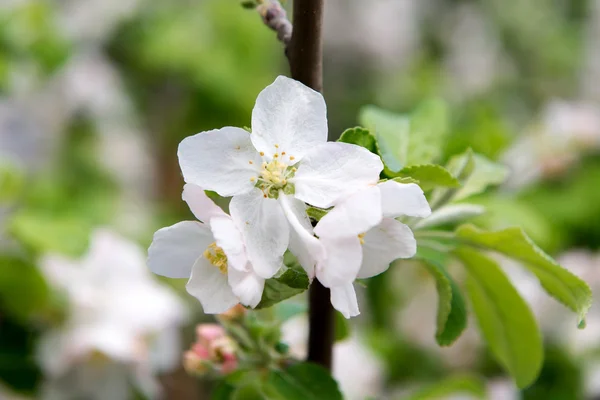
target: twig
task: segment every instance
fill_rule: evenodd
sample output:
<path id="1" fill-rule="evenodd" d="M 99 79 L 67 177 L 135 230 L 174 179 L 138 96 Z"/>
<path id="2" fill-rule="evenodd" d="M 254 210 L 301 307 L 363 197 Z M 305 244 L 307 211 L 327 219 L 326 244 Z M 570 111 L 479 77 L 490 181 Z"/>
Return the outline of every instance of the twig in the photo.
<path id="1" fill-rule="evenodd" d="M 286 12 L 278 0 L 265 0 L 255 7 L 261 16 L 264 24 L 277 33 L 277 38 L 286 46 L 286 53 L 292 37 L 292 23 L 288 20 Z"/>

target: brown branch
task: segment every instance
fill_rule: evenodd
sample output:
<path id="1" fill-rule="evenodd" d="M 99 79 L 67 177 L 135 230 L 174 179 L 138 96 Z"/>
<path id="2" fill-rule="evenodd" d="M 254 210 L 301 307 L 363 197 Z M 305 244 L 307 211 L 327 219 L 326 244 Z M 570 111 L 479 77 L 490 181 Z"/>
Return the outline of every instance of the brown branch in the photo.
<path id="1" fill-rule="evenodd" d="M 322 33 L 324 0 L 295 0 L 293 6 L 293 34 L 286 52 L 289 60 L 292 77 L 317 91 L 322 91 Z M 309 300 L 309 324 L 308 361 L 315 362 L 331 370 L 335 325 L 334 312 L 330 300 L 330 290 L 326 288 L 316 280 L 311 285 Z"/>

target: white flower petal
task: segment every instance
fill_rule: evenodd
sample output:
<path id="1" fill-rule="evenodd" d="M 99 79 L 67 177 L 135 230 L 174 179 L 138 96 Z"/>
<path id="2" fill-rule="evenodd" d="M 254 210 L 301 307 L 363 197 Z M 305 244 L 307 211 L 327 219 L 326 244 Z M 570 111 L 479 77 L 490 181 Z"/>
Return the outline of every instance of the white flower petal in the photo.
<path id="1" fill-rule="evenodd" d="M 323 246 L 319 240 L 313 234 L 313 230 L 307 214 L 305 203 L 292 197 L 294 196 L 280 194 L 279 201 L 291 227 L 290 234 L 289 250 L 295 255 L 311 280 L 315 275 L 315 268 L 319 261 L 325 259 L 325 251 Z"/>
<path id="2" fill-rule="evenodd" d="M 384 166 L 378 156 L 359 146 L 338 142 L 328 142 L 317 147 L 310 151 L 299 165 L 296 175 L 289 181 L 295 183 L 295 197 L 311 205 L 324 208 L 329 207 L 368 185 L 376 184 L 379 179 L 379 175 Z"/>
<path id="3" fill-rule="evenodd" d="M 330 288 L 330 297 L 333 307 L 341 313 L 346 319 L 356 316 L 360 314 L 355 290 L 352 283 L 347 284 Z"/>
<path id="4" fill-rule="evenodd" d="M 355 281 L 362 262 L 362 248 L 358 236 L 336 239 L 320 238 L 321 243 L 324 245 L 326 252 L 326 258 L 324 262 L 320 262 L 316 269 L 316 275 L 318 279 L 324 286 L 329 288 L 346 284 Z"/>
<path id="5" fill-rule="evenodd" d="M 353 236 L 366 232 L 380 223 L 382 218 L 382 209 L 381 194 L 378 185 L 374 185 L 358 191 L 337 205 L 322 218 L 315 228 L 315 233 L 320 237 L 335 238 Z"/>
<path id="6" fill-rule="evenodd" d="M 203 132 L 186 138 L 180 143 L 178 151 L 179 162 L 185 181 L 196 185 L 206 190 L 212 190 L 223 196 L 230 196 L 249 192 L 255 185 L 250 179 L 258 175 L 262 159 L 251 143 L 250 134 L 243 129 L 231 127 L 225 127 L 220 129 Z"/>
<path id="7" fill-rule="evenodd" d="M 358 278 L 362 279 L 371 277 L 379 274 L 387 270 L 391 262 L 399 258 L 409 258 L 415 255 L 417 243 L 410 228 L 406 225 L 391 218 L 384 218 L 381 224 L 367 232 L 364 238 L 362 265 L 358 274 Z"/>
<path id="8" fill-rule="evenodd" d="M 229 284 L 233 291 L 233 292 L 239 299 L 241 304 L 254 308 L 260 303 L 265 284 L 265 280 L 251 271 L 245 272 L 229 269 L 228 274 L 228 278 Z"/>
<path id="9" fill-rule="evenodd" d="M 225 216 L 227 214 L 207 196 L 202 188 L 196 185 L 188 183 L 184 185 L 184 189 L 182 195 L 182 199 L 187 203 L 189 208 L 197 219 L 203 222 L 208 223 L 212 217 Z"/>
<path id="10" fill-rule="evenodd" d="M 212 233 L 208 227 L 196 221 L 183 221 L 172 226 L 163 228 L 157 231 L 154 235 L 153 241 L 148 251 L 148 265 L 151 271 L 156 274 L 172 278 L 189 278 L 192 267 L 197 259 L 214 240 Z"/>
<path id="11" fill-rule="evenodd" d="M 431 214 L 431 210 L 422 190 L 419 186 L 413 183 L 407 184 L 398 183 L 392 180 L 388 180 L 378 185 L 381 191 L 383 213 L 384 217 L 390 217 L 394 218 L 403 215 L 418 217 L 426 217 Z"/>
<path id="12" fill-rule="evenodd" d="M 280 75 L 273 83 L 265 88 L 258 96 L 252 114 L 252 132 L 251 139 L 256 149 L 265 153 L 266 158 L 271 159 L 274 153 L 286 152 L 287 157 L 292 156 L 298 161 L 312 148 L 327 141 L 328 127 L 327 129 L 326 106 L 322 95 L 299 82 Z"/>
<path id="13" fill-rule="evenodd" d="M 217 314 L 222 313 L 239 303 L 238 299 L 234 294 L 228 283 L 228 279 L 227 275 L 222 273 L 219 269 L 203 257 L 199 257 L 193 266 L 191 275 L 186 287 L 188 293 L 197 298 L 202 305 L 204 312 L 208 314 Z"/>
<path id="14" fill-rule="evenodd" d="M 239 222 L 246 246 L 246 254 L 253 267 L 254 271 L 260 276 L 267 279 L 276 274 L 283 264 L 283 255 L 288 246 L 289 240 L 289 227 L 281 207 L 275 199 L 265 198 L 260 190 L 254 189 L 251 193 L 233 197 L 230 204 L 230 212 L 233 219 Z"/>
<path id="15" fill-rule="evenodd" d="M 246 255 L 246 251 L 242 234 L 230 216 L 224 214 L 224 216 L 219 217 L 215 217 L 210 220 L 210 227 L 215 239 L 217 245 L 223 249 L 228 261 L 228 266 L 240 271 L 244 271 L 248 270 L 248 259 Z"/>

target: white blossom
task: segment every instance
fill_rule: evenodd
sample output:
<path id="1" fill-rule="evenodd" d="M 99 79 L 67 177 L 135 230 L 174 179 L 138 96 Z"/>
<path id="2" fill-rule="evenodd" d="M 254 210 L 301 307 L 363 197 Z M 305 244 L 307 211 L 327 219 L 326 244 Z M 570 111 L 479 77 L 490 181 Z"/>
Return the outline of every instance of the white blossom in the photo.
<path id="1" fill-rule="evenodd" d="M 416 254 L 416 241 L 409 227 L 394 218 L 402 216 L 427 217 L 432 213 L 421 188 L 415 184 L 403 184 L 390 180 L 377 184 L 372 184 L 358 191 L 336 206 L 322 218 L 315 228 L 315 232 L 319 237 L 325 248 L 328 256 L 326 262 L 317 269 L 317 276 L 323 284 L 331 289 L 331 299 L 333 306 L 348 318 L 360 314 L 352 282 L 357 278 L 368 278 L 386 271 L 391 262 L 399 258 L 410 258 Z"/>
<path id="2" fill-rule="evenodd" d="M 252 134 L 241 128 L 228 127 L 200 133 L 183 140 L 179 146 L 178 157 L 185 181 L 216 192 L 222 196 L 233 196 L 230 208 L 244 222 L 241 227 L 245 238 L 247 255 L 257 274 L 266 279 L 272 277 L 281 267 L 284 253 L 287 247 L 297 256 L 311 279 L 315 274 L 315 266 L 326 258 L 321 244 L 314 236 L 305 209 L 305 203 L 322 208 L 331 207 L 368 183 L 377 180 L 383 165 L 378 156 L 361 147 L 350 144 L 327 142 L 326 106 L 321 94 L 294 80 L 281 76 L 259 94 L 252 115 Z"/>
<path id="3" fill-rule="evenodd" d="M 188 278 L 187 291 L 200 301 L 206 313 L 214 314 L 224 312 L 239 303 L 255 308 L 261 300 L 265 279 L 258 275 L 249 259 L 246 249 L 247 239 L 242 232 L 244 221 L 240 216 L 240 208 L 231 206 L 231 216 L 227 214 L 209 199 L 202 188 L 191 184 L 185 184 L 183 198 L 199 221 L 184 221 L 169 227 L 163 228 L 156 232 L 148 253 L 148 264 L 153 273 L 172 278 Z"/>
<path id="4" fill-rule="evenodd" d="M 37 356 L 39 363 L 48 379 L 44 392 L 46 398 L 88 398 L 93 399 L 126 398 L 129 391 L 129 382 L 136 384 L 141 391 L 154 398 L 158 393 L 158 387 L 153 377 L 153 373 L 171 369 L 177 365 L 179 353 L 178 327 L 184 322 L 186 312 L 181 301 L 172 291 L 155 281 L 147 270 L 143 251 L 136 245 L 107 230 L 98 230 L 93 233 L 89 252 L 81 259 L 75 260 L 56 255 L 45 256 L 41 261 L 41 269 L 49 284 L 66 295 L 69 315 L 64 325 L 47 332 L 40 340 Z M 160 363 L 152 363 L 155 358 L 160 358 Z"/>

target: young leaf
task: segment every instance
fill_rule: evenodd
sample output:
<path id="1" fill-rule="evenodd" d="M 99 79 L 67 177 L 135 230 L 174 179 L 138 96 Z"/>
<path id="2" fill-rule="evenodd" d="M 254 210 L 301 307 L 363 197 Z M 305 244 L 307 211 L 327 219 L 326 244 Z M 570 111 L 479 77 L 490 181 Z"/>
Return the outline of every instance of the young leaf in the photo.
<path id="1" fill-rule="evenodd" d="M 336 381 L 332 378 L 329 372 L 324 368 L 318 365 L 310 363 L 300 363 L 292 366 L 285 370 L 275 370 L 271 371 L 266 383 L 265 391 L 268 399 L 279 400 L 320 400 L 324 399 L 333 400 L 342 400 L 343 398 Z"/>
<path id="2" fill-rule="evenodd" d="M 430 163 L 439 156 L 448 130 L 448 112 L 446 104 L 440 100 L 429 100 L 420 104 L 416 110 L 412 113 L 410 121 L 410 131 L 406 165 L 413 165 L 426 163 Z"/>
<path id="3" fill-rule="evenodd" d="M 508 175 L 508 169 L 503 165 L 493 162 L 481 155 L 477 154 L 473 154 L 474 167 L 472 172 L 454 196 L 453 200 L 457 201 L 483 192 L 487 187 L 503 183 Z"/>
<path id="4" fill-rule="evenodd" d="M 462 333 L 467 325 L 467 312 L 465 303 L 461 292 L 459 288 L 447 271 L 444 265 L 446 262 L 447 255 L 441 253 L 432 251 L 424 248 L 419 248 L 417 258 L 422 260 L 424 264 L 435 280 L 439 298 L 438 303 L 436 340 L 440 346 L 450 346 Z"/>
<path id="5" fill-rule="evenodd" d="M 453 395 L 466 394 L 473 395 L 466 398 L 485 398 L 486 390 L 484 381 L 479 377 L 464 375 L 466 376 L 454 376 L 446 378 L 433 384 L 427 386 L 410 395 L 410 396 L 404 400 L 435 400 L 449 398 L 453 398 Z"/>
<path id="6" fill-rule="evenodd" d="M 280 302 L 303 292 L 308 289 L 309 283 L 308 277 L 293 255 L 289 252 L 285 254 L 284 262 L 287 268 L 276 277 L 266 280 L 261 302 L 257 305 L 256 309 L 258 309 L 270 307 Z"/>
<path id="7" fill-rule="evenodd" d="M 49 311 L 52 306 L 50 303 L 50 292 L 46 282 L 38 269 L 35 265 L 19 258 L 5 255 L 0 257 L 0 301 L 4 315 L 13 317 L 17 321 L 23 323 L 28 322 L 32 317 Z"/>
<path id="8" fill-rule="evenodd" d="M 387 170 L 392 173 L 400 171 L 406 165 L 410 128 L 409 118 L 373 106 L 364 106 L 359 113 L 359 123 L 369 129 L 375 136 L 380 154 Z"/>
<path id="9" fill-rule="evenodd" d="M 424 164 L 422 165 L 414 165 L 403 169 L 397 173 L 395 173 L 393 177 L 408 177 L 417 180 L 423 190 L 428 190 L 438 186 L 455 188 L 460 186 L 460 182 L 447 170 L 443 167 L 435 164 Z"/>
<path id="10" fill-rule="evenodd" d="M 580 324 L 583 320 L 592 303 L 592 292 L 586 283 L 560 265 L 533 243 L 521 228 L 516 227 L 494 232 L 487 232 L 479 229 L 472 225 L 463 225 L 456 230 L 456 237 L 475 246 L 488 248 L 504 254 L 519 261 L 536 275 L 542 286 L 548 293 L 573 311 L 577 313 Z"/>
<path id="11" fill-rule="evenodd" d="M 365 148 L 370 151 L 374 153 L 379 154 L 375 137 L 371 134 L 369 130 L 361 127 L 356 127 L 347 129 L 343 132 L 338 141 L 341 142 L 354 144 Z"/>
<path id="12" fill-rule="evenodd" d="M 521 388 L 528 386 L 538 377 L 543 361 L 543 348 L 542 337 L 532 312 L 529 307 L 499 267 L 496 262 L 479 252 L 469 248 L 459 248 L 454 252 L 461 260 L 468 272 L 467 288 L 474 312 L 483 335 L 487 342 L 492 353 L 500 363 L 514 378 L 517 385 Z"/>
<path id="13" fill-rule="evenodd" d="M 480 215 L 485 212 L 485 207 L 479 205 L 462 203 L 460 204 L 450 204 L 442 207 L 436 210 L 427 218 L 419 220 L 413 227 L 414 230 L 434 227 L 451 223 L 462 222 L 466 220 Z"/>
<path id="14" fill-rule="evenodd" d="M 308 216 L 312 219 L 318 222 L 322 218 L 327 214 L 329 210 L 315 207 L 309 206 L 306 210 Z"/>

